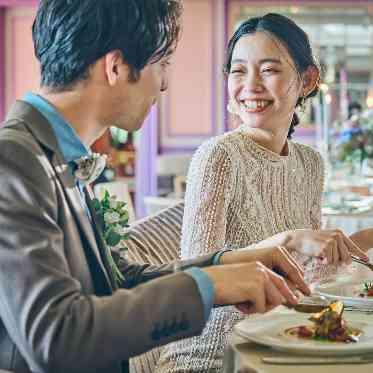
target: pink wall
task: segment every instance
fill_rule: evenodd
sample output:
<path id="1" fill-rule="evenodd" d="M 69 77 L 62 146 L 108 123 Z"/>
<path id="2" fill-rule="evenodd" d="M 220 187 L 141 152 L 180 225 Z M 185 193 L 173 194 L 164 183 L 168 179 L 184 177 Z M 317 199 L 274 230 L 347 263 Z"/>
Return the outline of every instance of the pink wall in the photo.
<path id="1" fill-rule="evenodd" d="M 189 0 L 185 5 L 183 37 L 180 42 L 174 58 L 174 64 L 170 76 L 168 97 L 170 129 L 169 130 L 170 135 L 206 135 L 212 132 L 211 114 L 212 106 L 211 98 L 212 96 L 212 86 L 211 82 L 213 69 L 212 64 L 213 20 L 211 16 L 212 12 L 212 1 Z"/>
<path id="2" fill-rule="evenodd" d="M 39 85 L 39 64 L 34 54 L 31 31 L 33 21 L 35 12 L 34 8 L 17 8 L 17 9 L 8 9 L 5 16 L 6 20 L 6 80 L 5 85 L 6 107 L 7 111 L 14 100 L 22 97 L 25 92 L 36 90 Z"/>
<path id="3" fill-rule="evenodd" d="M 28 6 L 37 6 L 37 5 L 39 2 L 39 0 L 0 0 L 0 5 L 1 7 L 5 7 Z"/>
<path id="4" fill-rule="evenodd" d="M 39 1 L 40 0 L 0 0 L 0 63 L 0 122 L 5 117 L 6 109 L 6 65 L 5 60 L 6 54 L 5 47 L 5 37 L 6 19 L 5 15 L 7 10 L 11 7 L 21 7 L 29 6 L 36 7 Z"/>
<path id="5" fill-rule="evenodd" d="M 206 139 L 224 131 L 223 109 L 224 103 L 224 77 L 222 73 L 223 60 L 222 60 L 225 43 L 225 0 L 184 0 L 183 30 L 182 37 L 175 55 L 169 79 L 169 88 L 160 109 L 160 149 L 161 153 L 173 151 L 192 151 Z"/>

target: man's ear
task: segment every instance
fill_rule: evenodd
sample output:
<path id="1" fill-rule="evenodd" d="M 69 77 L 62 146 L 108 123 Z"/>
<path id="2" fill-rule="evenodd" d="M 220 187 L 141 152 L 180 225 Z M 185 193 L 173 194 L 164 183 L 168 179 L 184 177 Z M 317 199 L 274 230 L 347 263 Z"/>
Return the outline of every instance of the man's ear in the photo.
<path id="1" fill-rule="evenodd" d="M 119 50 L 115 50 L 106 54 L 104 58 L 105 64 L 105 72 L 107 80 L 110 86 L 114 86 L 118 81 L 123 79 L 123 74 L 127 74 L 125 75 L 128 76 L 129 69 L 123 58 L 122 54 Z"/>
<path id="2" fill-rule="evenodd" d="M 305 72 L 304 71 L 302 79 L 303 81 L 303 96 L 306 97 L 314 90 L 318 83 L 320 78 L 320 74 L 319 69 L 315 66 L 309 66 Z"/>

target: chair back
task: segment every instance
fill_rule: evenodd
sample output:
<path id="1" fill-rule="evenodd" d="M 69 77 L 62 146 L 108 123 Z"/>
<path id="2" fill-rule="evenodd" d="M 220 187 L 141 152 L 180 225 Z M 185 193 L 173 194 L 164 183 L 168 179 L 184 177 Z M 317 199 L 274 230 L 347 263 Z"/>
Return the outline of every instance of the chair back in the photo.
<path id="1" fill-rule="evenodd" d="M 130 239 L 125 242 L 128 248 L 128 259 L 139 263 L 162 264 L 167 263 L 179 258 L 180 252 L 181 233 L 184 208 L 184 201 L 162 210 L 155 214 L 144 218 L 132 224 L 128 230 Z"/>
<path id="2" fill-rule="evenodd" d="M 126 243 L 128 248 L 128 252 L 127 256 L 130 261 L 134 261 L 138 263 L 162 264 L 167 263 L 179 258 L 180 252 L 181 233 L 184 207 L 184 201 L 165 209 L 156 214 L 145 218 L 136 222 L 128 229 L 129 234 L 129 239 Z M 130 373 L 153 373 L 159 359 L 162 347 L 158 347 L 151 350 L 130 360 Z"/>

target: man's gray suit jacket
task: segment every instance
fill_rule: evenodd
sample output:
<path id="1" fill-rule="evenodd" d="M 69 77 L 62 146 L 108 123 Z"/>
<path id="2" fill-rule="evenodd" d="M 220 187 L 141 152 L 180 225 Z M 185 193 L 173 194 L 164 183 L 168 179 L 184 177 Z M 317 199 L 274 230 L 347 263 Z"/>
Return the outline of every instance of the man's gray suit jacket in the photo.
<path id="1" fill-rule="evenodd" d="M 175 273 L 173 264 L 159 267 L 129 263 L 121 257 L 119 265 L 126 279 L 123 288 L 114 291 L 102 255 L 102 243 L 86 213 L 74 178 L 62 155 L 53 131 L 50 125 L 42 114 L 26 102 L 16 101 L 0 131 L 0 368 L 20 373 L 38 372 L 43 373 L 120 373 L 128 370 L 128 359 L 157 346 L 200 333 L 205 325 L 203 304 L 197 285 L 191 276 L 181 271 Z M 176 267 L 183 269 L 193 265 L 201 267 L 212 264 L 213 254 L 194 261 L 182 262 Z"/>

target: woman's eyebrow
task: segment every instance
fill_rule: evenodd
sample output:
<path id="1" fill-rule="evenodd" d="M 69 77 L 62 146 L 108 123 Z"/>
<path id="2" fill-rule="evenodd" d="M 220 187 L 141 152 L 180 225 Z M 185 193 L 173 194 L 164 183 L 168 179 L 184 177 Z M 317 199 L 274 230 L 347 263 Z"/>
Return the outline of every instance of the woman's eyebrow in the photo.
<path id="1" fill-rule="evenodd" d="M 270 63 L 280 64 L 282 63 L 280 59 L 274 58 L 267 58 L 259 60 L 259 64 Z"/>
<path id="2" fill-rule="evenodd" d="M 282 64 L 281 60 L 276 58 L 265 58 L 260 60 L 259 59 L 259 64 L 269 63 Z M 236 58 L 232 60 L 231 64 L 240 64 L 238 63 L 246 64 L 247 62 L 247 60 L 242 58 Z"/>

